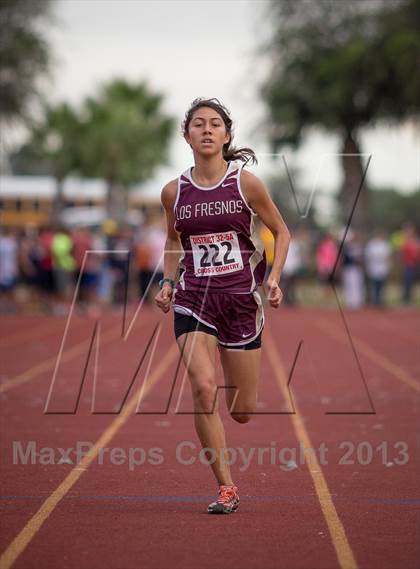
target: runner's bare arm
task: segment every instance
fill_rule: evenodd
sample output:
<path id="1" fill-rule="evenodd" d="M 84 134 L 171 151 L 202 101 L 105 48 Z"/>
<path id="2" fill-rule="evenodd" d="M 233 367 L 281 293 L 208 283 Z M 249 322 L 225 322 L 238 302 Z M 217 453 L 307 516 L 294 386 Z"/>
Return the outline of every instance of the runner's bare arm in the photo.
<path id="1" fill-rule="evenodd" d="M 177 188 L 177 180 L 171 180 L 163 189 L 161 195 L 161 202 L 165 210 L 167 225 L 167 237 L 165 245 L 164 260 L 164 277 L 167 277 L 176 280 L 178 270 L 179 260 L 182 250 L 181 242 L 178 233 L 175 228 L 175 219 L 174 206 L 176 198 Z"/>
<path id="2" fill-rule="evenodd" d="M 164 278 L 169 278 L 176 281 L 178 276 L 179 260 L 182 252 L 182 248 L 178 233 L 175 228 L 175 220 L 174 207 L 177 191 L 177 180 L 172 180 L 162 189 L 161 196 L 161 202 L 165 210 L 167 225 L 167 238 L 165 243 L 164 256 Z M 170 283 L 166 282 L 155 298 L 156 305 L 165 312 L 169 311 L 173 291 Z"/>
<path id="3" fill-rule="evenodd" d="M 244 194 L 250 206 L 258 215 L 264 224 L 269 228 L 273 235 L 275 240 L 274 260 L 270 276 L 279 282 L 282 269 L 284 265 L 286 258 L 291 237 L 288 229 L 278 209 L 272 200 L 270 194 L 261 180 L 249 171 L 241 171 L 241 186 Z"/>

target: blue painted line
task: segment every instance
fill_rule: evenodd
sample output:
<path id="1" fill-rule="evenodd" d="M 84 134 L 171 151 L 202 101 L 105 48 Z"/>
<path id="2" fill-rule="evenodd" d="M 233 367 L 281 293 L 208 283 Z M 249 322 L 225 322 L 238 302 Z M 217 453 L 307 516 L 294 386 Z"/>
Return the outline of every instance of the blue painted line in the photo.
<path id="1" fill-rule="evenodd" d="M 214 499 L 214 495 L 209 496 L 155 495 L 148 496 L 140 495 L 136 496 L 112 495 L 84 496 L 80 495 L 76 496 L 67 495 L 62 500 L 76 500 L 117 501 L 146 502 L 199 502 Z M 416 498 L 377 498 L 355 497 L 347 497 L 333 496 L 333 501 L 338 502 L 355 501 L 386 505 L 420 505 L 420 499 Z M 263 501 L 310 502 L 314 501 L 314 496 L 282 496 L 278 495 L 270 496 L 257 496 L 241 495 L 241 501 Z M 0 500 L 7 501 L 29 500 L 34 501 L 43 500 L 45 496 L 15 495 L 0 495 Z"/>

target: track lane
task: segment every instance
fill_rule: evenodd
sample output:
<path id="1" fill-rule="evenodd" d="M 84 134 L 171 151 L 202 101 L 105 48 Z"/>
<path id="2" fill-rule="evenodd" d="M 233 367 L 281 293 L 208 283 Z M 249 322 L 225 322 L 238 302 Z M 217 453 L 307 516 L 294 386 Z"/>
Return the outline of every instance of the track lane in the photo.
<path id="1" fill-rule="evenodd" d="M 278 465 L 254 464 L 245 472 L 236 471 L 243 501 L 238 516 L 212 520 L 205 514 L 199 516 L 206 504 L 203 489 L 212 485 L 208 468 L 202 465 L 180 466 L 175 459 L 173 450 L 179 440 L 195 440 L 190 416 L 165 417 L 134 416 L 129 419 L 113 440 L 113 446 L 127 448 L 133 444 L 147 448 L 164 441 L 165 464 L 141 467 L 131 472 L 125 466 L 92 464 L 87 472 L 61 501 L 16 563 L 16 567 L 36 567 L 36 560 L 41 558 L 62 567 L 106 567 L 115 567 L 115 558 L 128 567 L 143 564 L 153 567 L 167 566 L 170 557 L 172 567 L 214 567 L 214 543 L 224 543 L 227 523 L 232 534 L 244 536 L 239 541 L 240 557 L 236 557 L 243 567 L 281 567 L 288 568 L 337 567 L 335 552 L 306 465 L 290 471 L 282 471 Z M 349 438 L 355 441 L 368 440 L 373 444 L 391 436 L 405 437 L 419 413 L 407 386 L 386 374 L 375 362 L 363 359 L 363 368 L 377 408 L 376 416 L 342 417 L 341 425 L 322 413 L 340 402 L 361 407 L 363 390 L 345 394 L 342 388 L 356 377 L 345 346 L 317 332 L 312 315 L 283 311 L 270 320 L 286 372 L 291 368 L 298 337 L 304 340 L 303 350 L 298 360 L 291 389 L 300 407 L 304 423 L 315 446 L 325 441 L 330 447 L 331 462 L 323 470 L 331 492 L 334 504 L 361 567 L 376 569 L 378 565 L 394 569 L 402 562 L 411 569 L 418 558 L 413 537 L 416 520 L 416 485 L 411 462 L 407 468 L 368 466 L 338 466 L 341 450 L 333 448 L 336 443 Z M 225 416 L 230 445 L 240 447 L 246 439 L 250 444 L 269 447 L 274 438 L 277 446 L 297 446 L 297 441 L 288 415 L 275 417 L 256 416 L 249 425 L 238 425 Z M 262 400 L 264 410 L 288 409 L 288 401 L 278 399 L 278 390 L 266 358 L 263 365 Z M 335 386 L 337 367 L 330 354 L 340 362 L 349 363 L 350 374 Z M 150 409 L 161 409 L 165 398 L 155 389 L 145 400 Z M 68 433 L 74 440 L 88 423 L 85 417 L 82 424 Z M 76 550 L 67 547 L 75 538 L 81 546 Z M 99 516 L 107 531 L 93 523 Z M 172 375 L 158 385 L 171 386 Z M 28 384 L 15 391 L 21 395 L 29 388 Z M 189 482 L 190 493 L 185 493 L 186 477 Z M 273 424 L 278 426 L 273 437 Z M 171 492 L 161 490 L 170 486 Z M 150 542 L 152 530 L 155 541 Z M 401 406 L 406 408 L 402 417 Z"/>

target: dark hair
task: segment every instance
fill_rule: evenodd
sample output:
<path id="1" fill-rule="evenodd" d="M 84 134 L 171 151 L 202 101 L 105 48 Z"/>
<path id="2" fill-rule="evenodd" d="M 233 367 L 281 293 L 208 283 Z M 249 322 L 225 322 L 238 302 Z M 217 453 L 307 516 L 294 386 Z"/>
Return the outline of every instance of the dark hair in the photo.
<path id="1" fill-rule="evenodd" d="M 232 126 L 233 122 L 230 116 L 228 109 L 216 98 L 206 99 L 202 97 L 195 99 L 186 113 L 182 126 L 182 132 L 184 136 L 187 134 L 190 123 L 194 113 L 198 109 L 204 107 L 208 107 L 216 111 L 221 117 L 225 125 L 226 131 L 230 136 L 230 140 L 223 147 L 223 158 L 227 161 L 242 160 L 245 164 L 250 161 L 253 163 L 257 163 L 257 159 L 253 150 L 247 147 L 236 148 L 231 146 L 233 138 L 233 131 Z"/>

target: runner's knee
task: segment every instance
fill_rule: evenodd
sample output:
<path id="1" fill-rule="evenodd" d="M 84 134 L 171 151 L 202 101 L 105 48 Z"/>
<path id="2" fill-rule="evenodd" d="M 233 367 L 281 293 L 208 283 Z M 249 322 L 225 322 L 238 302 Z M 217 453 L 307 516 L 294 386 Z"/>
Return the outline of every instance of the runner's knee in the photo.
<path id="1" fill-rule="evenodd" d="M 199 382 L 194 382 L 192 389 L 192 393 L 194 401 L 197 404 L 202 408 L 208 411 L 210 411 L 213 407 L 216 395 L 217 388 L 213 377 L 203 379 L 202 377 Z"/>
<path id="2" fill-rule="evenodd" d="M 239 412 L 231 411 L 230 413 L 232 418 L 237 422 L 243 424 L 247 423 L 251 420 L 252 416 L 252 412 Z"/>

